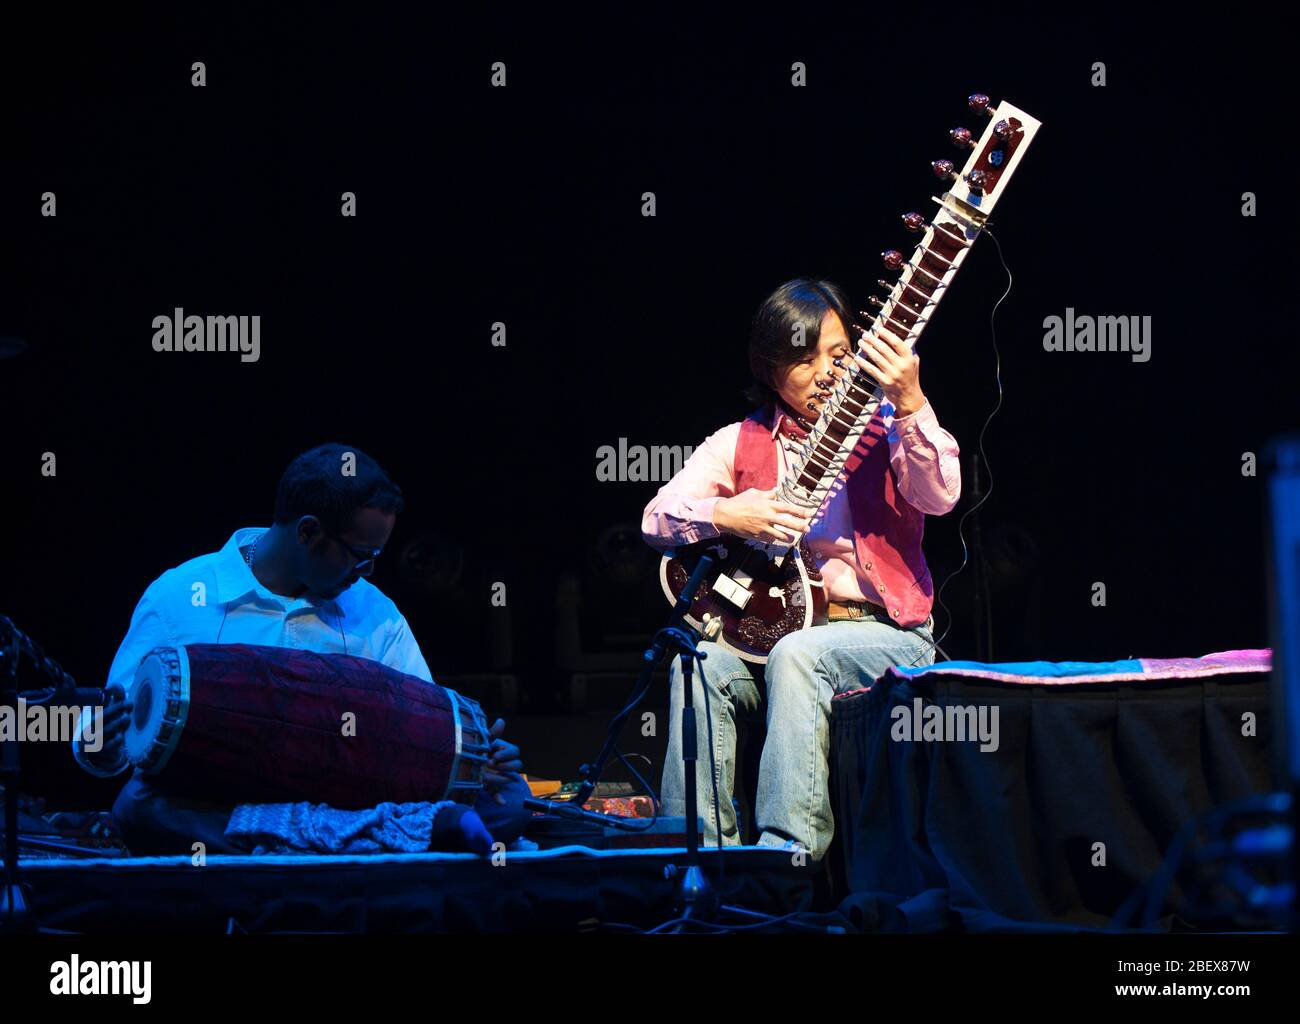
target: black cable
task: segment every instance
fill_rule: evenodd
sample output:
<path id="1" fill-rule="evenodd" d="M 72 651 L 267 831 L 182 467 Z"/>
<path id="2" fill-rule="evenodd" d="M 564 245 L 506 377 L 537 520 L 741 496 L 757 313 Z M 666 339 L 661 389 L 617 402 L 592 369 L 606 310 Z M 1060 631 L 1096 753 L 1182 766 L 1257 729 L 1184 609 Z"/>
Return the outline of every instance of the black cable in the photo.
<path id="1" fill-rule="evenodd" d="M 747 924 L 725 924 L 687 915 L 681 916 L 646 930 L 644 934 L 661 934 L 663 929 L 673 926 L 680 926 L 684 924 L 692 924 L 721 933 L 751 931 L 775 926 L 802 916 L 803 912 L 793 912 L 781 916 Z"/>
<path id="2" fill-rule="evenodd" d="M 996 302 L 990 314 L 990 326 L 992 345 L 995 356 L 995 378 L 997 386 L 997 401 L 987 417 L 980 431 L 978 443 L 979 455 L 983 462 L 988 480 L 988 487 L 980 499 L 959 518 L 958 531 L 963 553 L 961 564 L 946 576 L 936 593 L 936 601 L 947 618 L 947 624 L 941 634 L 907 666 L 912 667 L 931 650 L 937 649 L 952 627 L 953 615 L 943 600 L 943 593 L 950 582 L 965 569 L 969 561 L 969 551 L 964 535 L 965 521 L 986 503 L 993 490 L 993 476 L 984 444 L 985 435 L 991 422 L 1000 409 L 1003 401 L 1000 352 L 997 346 L 995 320 L 997 310 L 1010 292 L 1013 282 L 1013 276 L 1003 257 L 1000 244 L 986 224 L 982 232 L 993 239 L 1000 261 L 1009 278 L 1006 289 Z"/>
<path id="3" fill-rule="evenodd" d="M 643 788 L 654 804 L 659 803 L 659 796 L 650 784 L 637 772 L 628 759 L 632 757 L 639 757 L 651 765 L 653 764 L 647 756 L 638 752 L 631 752 L 627 753 L 620 751 L 616 744 L 613 752 Z"/>
<path id="4" fill-rule="evenodd" d="M 1187 848 L 1200 828 L 1218 828 L 1226 820 L 1235 815 L 1245 813 L 1269 814 L 1284 813 L 1287 804 L 1285 794 L 1256 795 L 1231 802 L 1190 820 L 1174 835 L 1156 872 L 1147 882 L 1137 886 L 1112 917 L 1107 927 L 1111 929 L 1127 929 L 1129 920 L 1139 904 L 1143 904 L 1143 912 L 1138 927 L 1144 929 L 1150 927 L 1175 879 Z"/>
<path id="5" fill-rule="evenodd" d="M 627 756 L 615 744 L 613 752 L 618 761 L 624 765 L 646 792 L 652 801 L 652 815 L 644 826 L 634 827 L 623 826 L 620 830 L 633 833 L 647 832 L 653 829 L 659 816 L 659 798 L 653 789 L 641 776 L 631 764 Z"/>
<path id="6" fill-rule="evenodd" d="M 1154 922 L 1165 897 L 1175 881 L 1177 871 L 1191 841 L 1200 827 L 1219 830 L 1230 817 L 1243 813 L 1277 813 L 1277 804 L 1273 794 L 1256 795 L 1231 802 L 1194 819 L 1178 833 L 1148 890 L 1146 903 L 1140 926 L 1145 929 Z M 1176 846 L 1177 856 L 1173 856 Z"/>

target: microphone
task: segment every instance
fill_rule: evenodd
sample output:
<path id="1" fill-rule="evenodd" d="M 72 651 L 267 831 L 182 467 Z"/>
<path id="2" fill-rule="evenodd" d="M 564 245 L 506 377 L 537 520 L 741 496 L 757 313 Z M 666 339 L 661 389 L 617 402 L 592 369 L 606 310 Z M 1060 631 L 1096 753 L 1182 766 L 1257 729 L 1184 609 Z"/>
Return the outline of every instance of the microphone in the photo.
<path id="1" fill-rule="evenodd" d="M 78 691 L 75 681 L 54 659 L 48 656 L 40 645 L 16 626 L 10 618 L 0 615 L 0 666 L 12 674 L 16 674 L 19 659 L 25 657 L 35 670 L 50 680 L 60 694 Z"/>
<path id="2" fill-rule="evenodd" d="M 685 617 L 694 601 L 696 592 L 713 565 L 713 559 L 707 555 L 703 555 L 699 560 L 685 587 L 679 596 L 673 610 L 673 621 L 679 621 Z"/>
<path id="3" fill-rule="evenodd" d="M 94 707 L 102 706 L 106 708 L 109 704 L 106 688 L 74 687 L 70 689 L 59 689 L 58 694 L 60 699 L 83 707 L 87 706 Z"/>
<path id="4" fill-rule="evenodd" d="M 664 635 L 665 631 L 681 627 L 694 601 L 696 593 L 715 563 L 709 555 L 703 555 L 700 559 L 673 607 L 668 626 L 657 635 L 650 648 L 645 651 L 643 657 L 646 662 L 657 662 L 662 654 L 665 640 Z"/>

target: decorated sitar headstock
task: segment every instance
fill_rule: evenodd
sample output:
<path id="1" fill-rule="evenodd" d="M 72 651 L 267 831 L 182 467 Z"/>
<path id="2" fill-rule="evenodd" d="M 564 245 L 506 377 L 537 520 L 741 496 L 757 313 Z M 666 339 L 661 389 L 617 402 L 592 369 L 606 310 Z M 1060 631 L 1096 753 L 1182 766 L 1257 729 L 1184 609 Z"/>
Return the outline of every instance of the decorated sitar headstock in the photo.
<path id="1" fill-rule="evenodd" d="M 873 333 L 885 333 L 914 346 L 1006 188 L 1041 123 L 1006 101 L 992 108 L 986 95 L 977 93 L 967 98 L 970 109 L 990 119 L 977 141 L 969 128 L 953 128 L 948 136 L 957 147 L 971 150 L 960 173 L 951 160 L 935 160 L 931 165 L 937 177 L 949 183 L 949 191 L 933 199 L 940 208 L 931 222 L 915 211 L 902 215 L 905 228 L 922 236 L 910 258 L 894 248 L 880 254 L 886 268 L 901 273 L 897 281 L 878 280 L 877 284 L 886 297 L 870 296 L 869 303 L 877 311 L 861 313 Z M 781 485 L 783 499 L 806 507 L 819 508 L 830 493 L 882 399 L 882 393 L 868 372 L 850 366 L 824 395 L 820 409 L 810 400 L 809 411 L 818 413 Z M 852 328 L 862 334 L 864 327 L 855 323 Z"/>
<path id="2" fill-rule="evenodd" d="M 988 95 L 977 93 L 968 98 L 968 105 L 973 112 L 987 116 L 990 120 L 979 139 L 975 140 L 970 129 L 962 127 L 952 129 L 948 136 L 957 147 L 972 150 L 960 174 L 955 171 L 953 162 L 945 159 L 933 161 L 931 165 L 937 177 L 951 182 L 947 197 L 987 217 L 994 207 L 1041 124 L 1023 111 L 1006 102 L 991 108 Z"/>
<path id="3" fill-rule="evenodd" d="M 977 93 L 967 98 L 970 110 L 990 118 L 978 140 L 969 128 L 956 127 L 947 134 L 956 147 L 971 150 L 960 173 L 951 159 L 932 160 L 931 167 L 938 178 L 949 183 L 949 191 L 933 199 L 941 208 L 931 223 L 917 211 L 901 215 L 905 227 L 913 233 L 925 233 L 910 259 L 897 249 L 888 249 L 880 255 L 886 269 L 903 272 L 898 282 L 878 281 L 880 288 L 890 294 L 886 300 L 873 296 L 868 300 L 879 312 L 863 314 L 868 320 L 875 319 L 872 330 L 885 330 L 903 340 L 914 343 L 1005 189 L 1042 122 L 1005 101 L 993 108 L 987 95 Z"/>

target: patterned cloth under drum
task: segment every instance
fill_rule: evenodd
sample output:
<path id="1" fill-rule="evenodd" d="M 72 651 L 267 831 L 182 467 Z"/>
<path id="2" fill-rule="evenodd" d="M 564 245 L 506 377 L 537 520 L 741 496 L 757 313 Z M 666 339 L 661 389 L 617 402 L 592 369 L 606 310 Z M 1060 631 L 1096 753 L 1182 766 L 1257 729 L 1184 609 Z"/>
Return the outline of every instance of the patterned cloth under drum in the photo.
<path id="1" fill-rule="evenodd" d="M 370 808 L 383 801 L 399 803 L 453 798 L 472 801 L 482 770 L 475 757 L 458 758 L 455 710 L 480 712 L 475 703 L 437 685 L 359 657 L 271 647 L 228 645 L 187 645 L 191 702 L 180 742 L 158 777 L 173 790 L 224 804 L 310 800 L 341 808 Z M 458 793 L 448 793 L 454 762 L 467 786 Z"/>

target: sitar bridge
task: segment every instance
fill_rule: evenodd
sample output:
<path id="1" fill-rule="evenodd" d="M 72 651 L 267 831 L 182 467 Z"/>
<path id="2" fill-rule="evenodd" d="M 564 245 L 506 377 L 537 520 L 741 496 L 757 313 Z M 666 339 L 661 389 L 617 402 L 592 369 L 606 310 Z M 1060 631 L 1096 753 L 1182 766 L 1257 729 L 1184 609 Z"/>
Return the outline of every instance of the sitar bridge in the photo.
<path id="1" fill-rule="evenodd" d="M 988 214 L 964 200 L 949 192 L 940 197 L 933 196 L 930 198 L 967 229 L 978 233 L 989 221 Z M 971 244 L 971 240 L 964 240 L 967 245 Z"/>

